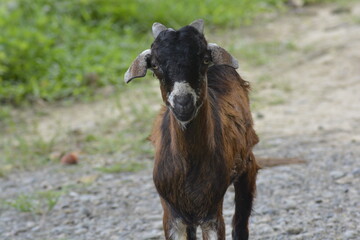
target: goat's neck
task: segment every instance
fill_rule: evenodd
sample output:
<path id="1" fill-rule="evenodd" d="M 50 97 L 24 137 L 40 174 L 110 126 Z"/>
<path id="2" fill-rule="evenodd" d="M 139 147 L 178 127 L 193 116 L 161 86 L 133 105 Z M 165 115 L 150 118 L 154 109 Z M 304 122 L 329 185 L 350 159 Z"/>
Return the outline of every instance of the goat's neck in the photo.
<path id="1" fill-rule="evenodd" d="M 173 114 L 171 114 L 171 130 L 172 148 L 174 152 L 180 152 L 184 154 L 195 153 L 203 154 L 208 153 L 215 147 L 214 134 L 214 121 L 212 117 L 211 107 L 208 99 L 205 97 L 202 105 L 199 109 L 197 114 L 194 119 L 190 122 L 184 127 L 178 122 Z"/>

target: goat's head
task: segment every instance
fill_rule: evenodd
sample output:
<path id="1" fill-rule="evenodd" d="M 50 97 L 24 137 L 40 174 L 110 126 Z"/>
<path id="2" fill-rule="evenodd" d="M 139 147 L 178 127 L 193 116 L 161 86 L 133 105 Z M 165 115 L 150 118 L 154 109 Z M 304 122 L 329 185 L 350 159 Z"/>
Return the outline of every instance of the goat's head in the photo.
<path id="1" fill-rule="evenodd" d="M 136 78 L 145 76 L 147 69 L 151 69 L 159 80 L 163 99 L 168 108 L 172 111 L 177 120 L 184 126 L 194 118 L 198 110 L 201 106 L 206 92 L 207 80 L 207 69 L 210 64 L 228 65 L 237 68 L 238 66 L 237 60 L 222 48 L 214 44 L 208 44 L 203 34 L 203 20 L 197 20 L 190 24 L 176 31 L 159 23 L 154 23 L 152 28 L 153 34 L 155 39 L 150 49 L 143 51 L 135 60 L 125 74 L 125 82 L 127 83 Z"/>

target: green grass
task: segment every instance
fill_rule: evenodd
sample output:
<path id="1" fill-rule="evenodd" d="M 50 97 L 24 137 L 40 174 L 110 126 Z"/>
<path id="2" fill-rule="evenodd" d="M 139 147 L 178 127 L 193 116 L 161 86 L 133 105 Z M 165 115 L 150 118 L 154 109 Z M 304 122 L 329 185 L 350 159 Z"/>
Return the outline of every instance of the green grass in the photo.
<path id="1" fill-rule="evenodd" d="M 260 110 L 265 107 L 277 105 L 285 104 L 293 90 L 289 82 L 287 82 L 282 79 L 274 79 L 274 77 L 268 74 L 263 74 L 253 79 L 251 83 L 251 88 L 257 90 L 261 90 L 259 91 L 254 91 L 250 92 L 251 106 L 252 112 Z M 261 91 L 262 89 L 272 89 L 272 91 Z"/>
<path id="2" fill-rule="evenodd" d="M 307 4 L 316 4 L 329 3 L 346 4 L 351 3 L 349 2 L 354 2 L 357 0 L 305 0 L 304 3 Z"/>
<path id="3" fill-rule="evenodd" d="M 168 0 L 84 0 L 80 1 L 70 0 L 57 1 L 53 0 L 1 0 L 0 5 L 0 103 L 22 104 L 28 102 L 35 102 L 39 99 L 46 101 L 56 101 L 60 99 L 81 99 L 93 96 L 98 88 L 110 85 L 119 86 L 124 72 L 134 57 L 151 43 L 151 26 L 153 22 L 158 21 L 170 27 L 178 28 L 187 24 L 198 18 L 204 18 L 208 29 L 219 27 L 235 27 L 251 24 L 255 17 L 265 12 L 274 11 L 284 8 L 286 0 L 245 0 L 239 1 L 225 0 L 220 3 L 216 0 L 201 1 L 197 0 L 186 0 L 182 1 Z M 330 2 L 344 4 L 346 0 L 305 0 L 307 4 Z M 256 64 L 262 64 L 267 60 L 261 54 L 254 59 Z M 271 45 L 261 51 L 267 51 L 273 47 L 280 47 Z M 257 53 L 244 51 L 247 55 L 252 56 Z"/>
<path id="4" fill-rule="evenodd" d="M 73 134 L 69 133 L 65 140 L 67 146 L 79 146 L 81 151 L 86 154 L 93 155 L 101 153 L 110 155 L 120 152 L 126 154 L 130 157 L 138 156 L 149 157 L 153 155 L 153 149 L 148 139 L 151 129 L 153 121 L 158 111 L 152 108 L 153 103 L 157 106 L 162 103 L 159 96 L 160 92 L 159 87 L 154 87 L 153 82 L 158 80 L 145 78 L 138 81 L 141 82 L 129 84 L 127 91 L 115 94 L 113 100 L 117 108 L 121 115 L 119 120 L 119 117 L 110 118 L 103 122 L 100 129 L 99 127 L 88 132 Z"/>
<path id="5" fill-rule="evenodd" d="M 153 121 L 158 111 L 155 111 L 150 108 L 152 103 L 156 101 L 157 98 L 151 93 L 152 96 L 147 96 L 147 92 L 146 88 L 142 88 L 143 96 L 135 100 L 130 102 L 121 108 L 127 107 L 127 110 L 120 108 L 122 120 L 126 122 L 126 126 L 119 126 L 119 119 L 110 119 L 102 125 L 102 128 L 97 131 L 90 134 L 85 134 L 78 137 L 79 141 L 85 143 L 83 146 L 83 150 L 89 154 L 95 154 L 100 151 L 109 154 L 115 153 L 120 151 L 131 156 L 147 155 L 146 156 L 152 155 L 152 147 L 148 139 Z M 160 101 L 153 104 L 161 105 Z"/>
<path id="6" fill-rule="evenodd" d="M 142 170 L 146 168 L 146 166 L 144 163 L 138 162 L 127 162 L 123 163 L 118 163 L 108 166 L 100 167 L 96 169 L 104 173 L 113 173 L 132 172 L 136 172 Z"/>
<path id="7" fill-rule="evenodd" d="M 0 172 L 6 173 L 10 170 L 15 169 L 28 169 L 36 167 L 45 165 L 51 161 L 51 153 L 56 150 L 55 144 L 57 143 L 54 138 L 49 141 L 44 139 L 40 136 L 35 134 L 31 136 L 24 136 L 23 133 L 18 133 L 14 136 L 9 136 L 5 138 L 0 139 L 0 151 L 1 155 L 0 160 L 1 165 L 0 168 Z"/>
<path id="8" fill-rule="evenodd" d="M 18 110 L 14 110 L 16 113 L 7 114 L 3 121 L 11 124 L 6 124 L 6 130 L 3 129 L 4 137 L 0 139 L 0 177 L 5 177 L 9 172 L 20 170 L 30 170 L 60 162 L 60 157 L 62 154 L 75 151 L 80 152 L 83 157 L 79 164 L 81 164 L 87 161 L 87 156 L 101 155 L 102 156 L 114 156 L 120 152 L 131 158 L 151 158 L 153 155 L 153 148 L 148 140 L 153 121 L 157 113 L 157 108 L 153 109 L 152 105 L 159 106 L 161 103 L 159 89 L 154 83 L 155 79 L 147 79 L 145 78 L 128 86 L 127 91 L 120 91 L 112 97 L 113 103 L 121 114 L 120 117 L 115 116 L 101 121 L 101 125 L 98 125 L 85 131 L 73 131 L 60 127 L 55 127 L 56 131 L 52 132 L 53 136 L 42 137 L 45 134 L 40 132 L 39 125 L 43 118 L 47 118 L 47 110 L 33 110 L 31 115 L 28 110 L 24 113 Z"/>
<path id="9" fill-rule="evenodd" d="M 43 117 L 47 117 L 48 113 L 44 110 L 34 110 L 33 120 L 26 119 L 27 115 L 23 116 L 12 113 L 12 109 L 8 107 L 1 112 L 3 128 L 8 137 L 0 139 L 0 164 L 0 176 L 5 176 L 13 170 L 33 169 L 59 162 L 58 157 L 53 157 L 54 153 L 65 153 L 73 151 L 80 151 L 84 156 L 99 155 L 113 156 L 120 152 L 131 158 L 151 158 L 153 154 L 153 148 L 148 140 L 153 121 L 157 113 L 152 106 L 161 104 L 160 93 L 154 78 L 149 77 L 135 81 L 128 85 L 126 91 L 119 89 L 112 97 L 114 102 L 121 114 L 120 119 L 118 117 L 110 118 L 102 122 L 101 126 L 84 132 L 78 131 L 70 131 L 63 134 L 64 130 L 59 128 L 59 132 L 49 139 L 44 139 L 38 129 L 38 122 Z M 273 58 L 286 52 L 295 50 L 296 46 L 290 42 L 269 42 L 247 43 L 234 50 L 243 53 L 241 56 L 248 60 L 253 67 L 265 64 Z M 274 80 L 270 76 L 262 75 L 253 84 L 253 89 L 270 88 L 276 88 L 286 92 L 292 91 L 288 86 L 274 85 Z M 255 110 L 265 104 L 275 105 L 284 103 L 284 99 L 279 96 L 267 96 L 267 97 L 252 95 L 252 103 Z M 116 165 L 104 168 L 102 172 L 116 172 L 127 171 L 127 167 L 121 168 L 120 164 L 114 163 Z"/>
<path id="10" fill-rule="evenodd" d="M 39 214 L 43 215 L 49 213 L 54 208 L 58 201 L 60 197 L 63 193 L 60 191 L 56 191 L 50 190 L 48 191 L 38 192 L 34 194 L 25 195 L 27 194 L 22 194 L 11 200 L 2 200 L 2 205 L 13 208 L 21 212 L 28 212 L 34 214 Z"/>
<path id="11" fill-rule="evenodd" d="M 204 18 L 209 29 L 211 26 L 234 27 L 250 23 L 260 13 L 283 7 L 283 0 L 249 0 L 237 1 L 225 0 L 220 4 L 215 0 L 204 1 L 138 0 L 89 0 L 83 1 L 65 0 L 61 1 L 47 0 L 5 0 L 0 2 L 0 102 L 18 104 L 37 101 L 37 99 L 52 101 L 71 98 L 76 99 L 94 95 L 97 89 L 109 85 L 118 85 L 121 81 L 124 72 L 134 57 L 151 43 L 151 26 L 153 22 L 158 21 L 174 28 L 178 28 L 187 24 L 198 18 Z"/>
<path id="12" fill-rule="evenodd" d="M 86 15 L 91 13 L 91 4 L 95 10 L 97 1 L 68 1 L 37 0 L 33 1 L 19 0 L 17 1 L 1 1 L 0 6 L 0 27 L 2 31 L 0 38 L 0 102 L 19 104 L 25 101 L 36 101 L 36 99 L 43 99 L 49 101 L 71 97 L 75 98 L 93 94 L 97 88 L 111 84 L 118 84 L 128 61 L 137 49 L 144 47 L 144 39 L 149 36 L 136 34 L 133 30 L 119 29 L 110 20 L 105 17 L 98 19 L 87 19 Z"/>
<path id="13" fill-rule="evenodd" d="M 292 42 L 268 41 L 264 41 L 262 42 L 254 42 L 237 44 L 237 46 L 231 47 L 235 53 L 238 53 L 242 60 L 243 58 L 245 63 L 250 65 L 254 67 L 264 65 L 270 62 L 272 58 L 288 52 L 297 50 L 297 46 Z"/>
<path id="14" fill-rule="evenodd" d="M 355 16 L 352 18 L 352 22 L 354 22 L 356 24 L 360 24 L 360 17 L 359 16 Z"/>

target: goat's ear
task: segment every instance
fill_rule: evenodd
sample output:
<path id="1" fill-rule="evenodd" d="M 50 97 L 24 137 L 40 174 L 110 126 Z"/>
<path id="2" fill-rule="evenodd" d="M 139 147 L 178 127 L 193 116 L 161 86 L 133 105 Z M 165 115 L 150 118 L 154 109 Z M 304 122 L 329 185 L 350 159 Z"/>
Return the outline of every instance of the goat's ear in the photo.
<path id="1" fill-rule="evenodd" d="M 204 31 L 204 21 L 201 19 L 199 19 L 194 21 L 190 24 L 188 25 L 191 26 L 198 30 L 202 35 Z"/>
<path id="2" fill-rule="evenodd" d="M 229 53 L 227 51 L 216 44 L 214 43 L 209 43 L 208 46 L 208 50 L 210 50 L 213 64 L 218 65 L 227 65 L 232 67 L 236 69 L 239 67 L 238 61 Z"/>
<path id="3" fill-rule="evenodd" d="M 132 64 L 126 72 L 124 76 L 124 80 L 126 84 L 127 83 L 131 81 L 132 79 L 137 78 L 144 77 L 146 74 L 148 67 L 148 59 L 149 59 L 151 55 L 151 51 L 152 50 L 148 49 L 144 51 L 133 61 L 133 63 Z"/>

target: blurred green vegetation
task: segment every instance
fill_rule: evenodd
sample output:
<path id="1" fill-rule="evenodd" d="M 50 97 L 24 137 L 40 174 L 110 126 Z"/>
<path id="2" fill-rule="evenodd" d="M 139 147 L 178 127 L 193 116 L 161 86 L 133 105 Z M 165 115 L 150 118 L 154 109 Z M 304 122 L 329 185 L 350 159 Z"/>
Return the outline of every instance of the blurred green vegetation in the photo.
<path id="1" fill-rule="evenodd" d="M 266 11 L 283 8 L 285 0 L 245 0 L 239 1 L 225 0 L 221 1 L 213 0 L 202 1 L 192 0 L 177 1 L 173 0 L 68 0 L 57 1 L 53 0 L 1 0 L 0 5 L 0 103 L 8 103 L 17 104 L 38 99 L 52 101 L 70 97 L 76 98 L 93 94 L 96 88 L 108 85 L 118 85 L 126 68 L 133 57 L 150 43 L 150 29 L 153 22 L 158 21 L 175 28 L 185 25 L 198 18 L 203 18 L 208 25 L 232 27 L 250 23 L 258 14 Z M 332 1 L 337 0 L 305 0 L 305 3 Z"/>
<path id="2" fill-rule="evenodd" d="M 10 200 L 4 200 L 0 199 L 0 205 L 11 207 L 21 212 L 28 212 L 33 214 L 37 214 L 44 215 L 52 211 L 53 207 L 54 208 L 63 192 L 59 191 L 49 190 L 50 191 L 37 192 L 33 194 L 29 195 L 21 194 L 14 199 Z"/>
<path id="3" fill-rule="evenodd" d="M 259 13 L 283 8 L 287 0 L 244 0 L 240 1 L 226 0 L 221 1 L 215 0 L 200 1 L 196 0 L 177 1 L 173 0 L 71 0 L 1 0 L 0 5 L 0 103 L 10 103 L 15 105 L 40 99 L 47 101 L 52 101 L 67 98 L 78 98 L 93 94 L 97 88 L 109 85 L 119 86 L 123 74 L 133 57 L 150 43 L 150 29 L 153 22 L 158 21 L 175 28 L 188 24 L 195 19 L 203 18 L 209 26 L 234 27 L 250 23 Z M 341 1 L 345 0 L 305 0 L 306 3 Z"/>
<path id="4" fill-rule="evenodd" d="M 70 1 L 36 0 L 32 1 L 22 0 L 7 0 L 0 2 L 0 101 L 18 104 L 25 100 L 33 100 L 39 98 L 49 101 L 60 99 L 71 96 L 75 97 L 91 93 L 95 88 L 110 84 L 116 84 L 125 66 L 131 52 L 137 50 L 142 37 L 127 28 L 121 29 L 120 24 L 116 24 L 119 19 L 114 19 L 109 9 L 103 9 L 110 5 L 110 1 L 103 1 L 107 3 L 101 5 L 102 1 Z M 118 9 L 125 11 L 123 6 Z"/>
<path id="5" fill-rule="evenodd" d="M 88 119 L 96 125 L 84 129 L 66 124 L 63 118 L 58 119 L 59 115 L 53 113 L 62 109 L 62 115 L 70 116 L 76 111 L 80 111 L 86 116 L 91 117 L 88 112 L 80 107 L 73 108 L 61 107 L 55 104 L 50 104 L 42 109 L 40 106 L 16 109 L 11 106 L 0 107 L 0 179 L 7 176 L 10 172 L 21 170 L 33 170 L 50 164 L 59 163 L 62 156 L 67 153 L 78 152 L 82 157 L 81 162 L 95 162 L 103 158 L 118 159 L 118 154 L 125 155 L 128 162 L 122 167 L 122 163 L 107 163 L 104 167 L 100 167 L 99 171 L 106 173 L 137 171 L 146 166 L 135 162 L 140 159 L 147 159 L 153 156 L 153 149 L 148 139 L 152 124 L 157 112 L 157 108 L 153 108 L 149 101 L 160 103 L 157 81 L 140 81 L 141 88 L 135 87 L 119 94 L 114 94 L 100 101 L 100 106 L 112 111 L 114 114 L 96 120 Z M 51 127 L 42 128 L 40 124 L 47 120 L 51 120 Z M 99 107 L 90 110 L 97 112 Z M 89 105 L 88 103 L 79 105 Z"/>
<path id="6" fill-rule="evenodd" d="M 150 29 L 153 22 L 158 21 L 175 28 L 185 25 L 198 18 L 204 18 L 209 26 L 236 26 L 249 23 L 259 13 L 273 9 L 282 8 L 284 0 L 251 0 L 235 1 L 227 0 L 219 2 L 215 0 L 201 1 L 188 0 L 182 1 L 156 0 L 64 0 L 60 1 L 50 0 L 1 0 L 0 5 L 0 103 L 18 104 L 39 99 L 51 101 L 67 98 L 77 98 L 93 94 L 97 88 L 108 85 L 119 86 L 123 74 L 133 57 L 151 42 Z"/>

